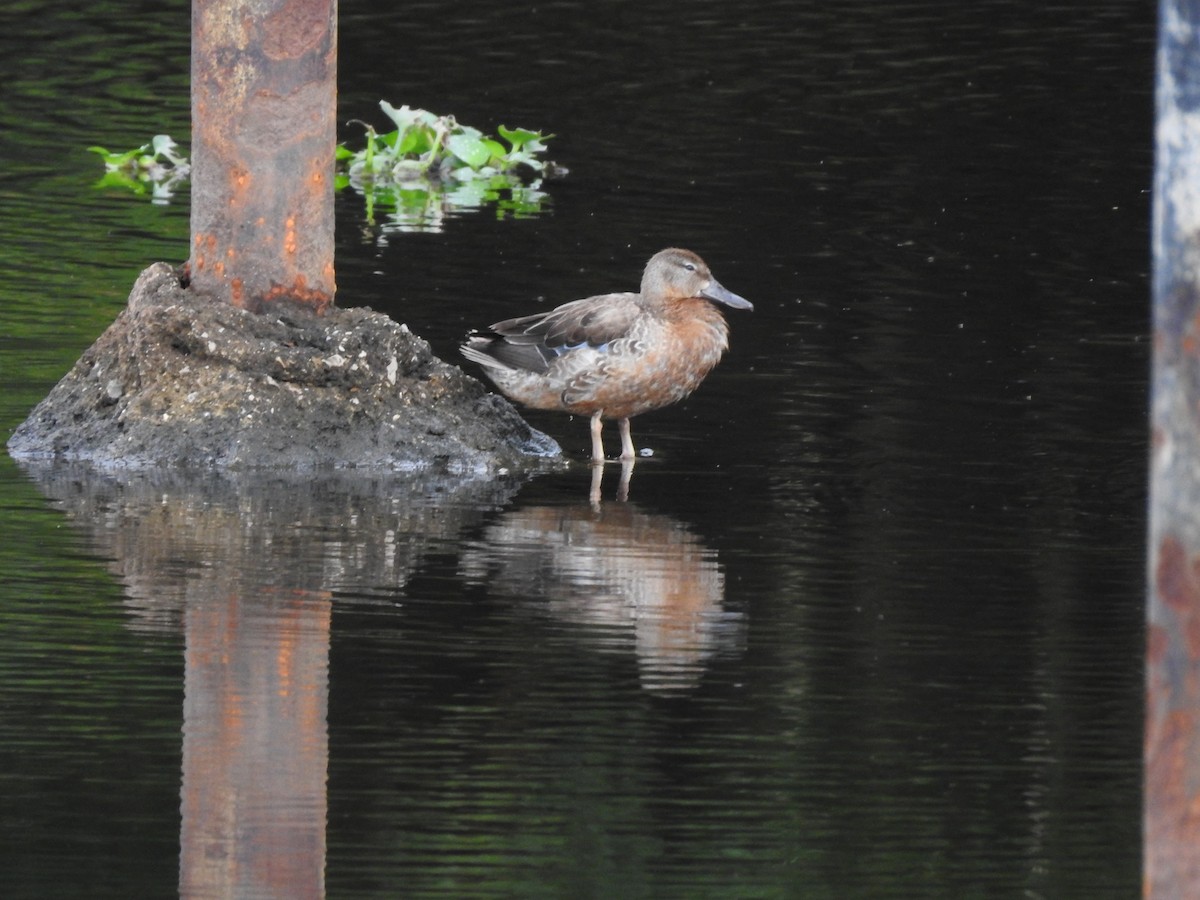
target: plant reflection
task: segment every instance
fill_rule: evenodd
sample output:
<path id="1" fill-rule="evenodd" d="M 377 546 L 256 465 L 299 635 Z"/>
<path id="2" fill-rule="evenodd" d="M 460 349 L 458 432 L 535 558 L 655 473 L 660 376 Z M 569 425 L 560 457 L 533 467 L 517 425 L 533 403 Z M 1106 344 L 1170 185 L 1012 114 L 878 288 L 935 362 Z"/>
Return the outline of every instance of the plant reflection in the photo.
<path id="1" fill-rule="evenodd" d="M 724 575 L 714 552 L 679 522 L 667 516 L 643 512 L 630 502 L 600 506 L 532 506 L 507 512 L 487 528 L 480 543 L 463 551 L 463 575 L 470 582 L 487 584 L 490 592 L 516 598 L 527 607 L 582 626 L 579 630 L 597 649 L 635 650 L 643 687 L 654 692 L 693 688 L 701 678 L 707 661 L 718 652 L 737 650 L 745 640 L 742 614 L 724 610 Z M 627 484 L 629 465 L 622 483 Z"/>

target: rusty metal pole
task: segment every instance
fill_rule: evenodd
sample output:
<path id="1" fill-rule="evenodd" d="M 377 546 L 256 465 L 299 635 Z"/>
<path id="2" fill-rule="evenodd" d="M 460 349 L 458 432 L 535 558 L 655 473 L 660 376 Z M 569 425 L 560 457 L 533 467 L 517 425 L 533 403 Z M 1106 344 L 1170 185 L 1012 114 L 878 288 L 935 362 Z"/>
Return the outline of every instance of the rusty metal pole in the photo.
<path id="1" fill-rule="evenodd" d="M 1161 0 L 1157 74 L 1156 165 L 1154 195 L 1154 346 L 1146 671 L 1143 895 L 1154 900 L 1200 897 L 1200 0 Z"/>
<path id="2" fill-rule="evenodd" d="M 188 265 L 192 289 L 254 312 L 278 301 L 298 302 L 323 313 L 335 293 L 334 273 L 333 156 L 336 139 L 336 0 L 192 0 L 192 94 L 191 257 Z"/>

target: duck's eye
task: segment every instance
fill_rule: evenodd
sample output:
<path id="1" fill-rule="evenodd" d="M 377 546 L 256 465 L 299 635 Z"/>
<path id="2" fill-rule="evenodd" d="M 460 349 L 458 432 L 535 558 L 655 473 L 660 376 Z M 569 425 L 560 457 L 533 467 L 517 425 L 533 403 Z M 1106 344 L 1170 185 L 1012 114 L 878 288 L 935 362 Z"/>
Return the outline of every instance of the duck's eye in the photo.
<path id="1" fill-rule="evenodd" d="M 685 270 L 691 272 L 696 272 L 696 266 L 689 262 L 684 262 L 682 265 Z"/>

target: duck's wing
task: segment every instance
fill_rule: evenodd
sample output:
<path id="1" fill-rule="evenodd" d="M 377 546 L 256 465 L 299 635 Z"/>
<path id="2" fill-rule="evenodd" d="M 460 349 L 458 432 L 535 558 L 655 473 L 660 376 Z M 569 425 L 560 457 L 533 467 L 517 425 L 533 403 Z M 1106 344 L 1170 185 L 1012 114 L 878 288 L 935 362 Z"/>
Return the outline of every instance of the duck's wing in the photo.
<path id="1" fill-rule="evenodd" d="M 645 314 L 634 293 L 619 293 L 591 297 L 567 303 L 547 312 L 505 320 L 491 325 L 489 330 L 499 337 L 488 349 L 489 354 L 506 364 L 543 373 L 556 358 L 571 350 L 587 347 L 599 349 L 629 334 L 639 316 Z"/>

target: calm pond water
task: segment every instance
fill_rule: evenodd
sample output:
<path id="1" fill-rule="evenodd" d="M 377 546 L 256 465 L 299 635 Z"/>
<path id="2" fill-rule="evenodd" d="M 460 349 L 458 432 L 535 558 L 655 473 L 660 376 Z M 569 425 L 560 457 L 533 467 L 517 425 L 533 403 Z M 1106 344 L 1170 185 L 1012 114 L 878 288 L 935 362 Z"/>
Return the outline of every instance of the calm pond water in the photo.
<path id="1" fill-rule="evenodd" d="M 490 130 L 502 122 L 555 132 L 551 156 L 570 169 L 541 216 L 513 220 L 485 210 L 448 216 L 434 232 L 383 233 L 352 194 L 339 198 L 338 303 L 384 309 L 451 357 L 467 328 L 602 290 L 632 289 L 646 258 L 669 244 L 694 248 L 756 311 L 732 316 L 732 352 L 692 399 L 634 423 L 635 441 L 655 454 L 635 467 L 629 503 L 613 500 L 618 472 L 610 466 L 600 508 L 588 504 L 589 470 L 490 480 L 95 473 L 75 466 L 21 467 L 0 453 L 0 894 L 6 897 L 351 897 L 1128 898 L 1139 891 L 1142 608 L 1153 4 L 931 3 L 563 3 L 527 8 L 342 3 L 340 117 L 381 124 L 377 100 L 423 106 Z M 116 314 L 142 266 L 187 256 L 187 198 L 167 204 L 92 188 L 100 167 L 86 146 L 130 147 L 160 132 L 187 139 L 187 3 L 93 3 L 84 11 L 28 0 L 0 11 L 0 432 L 5 438 Z M 589 448 L 585 421 L 531 414 L 580 464 Z"/>

